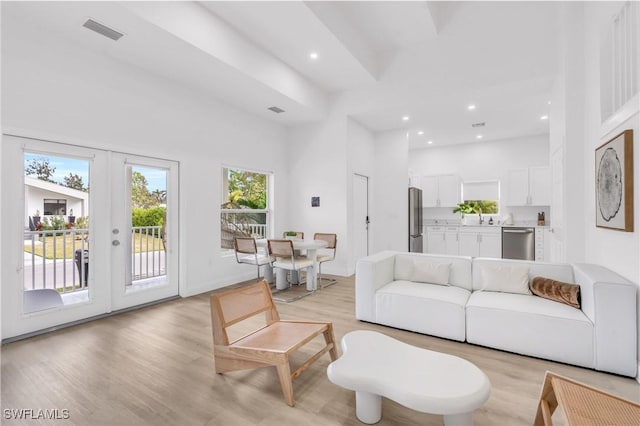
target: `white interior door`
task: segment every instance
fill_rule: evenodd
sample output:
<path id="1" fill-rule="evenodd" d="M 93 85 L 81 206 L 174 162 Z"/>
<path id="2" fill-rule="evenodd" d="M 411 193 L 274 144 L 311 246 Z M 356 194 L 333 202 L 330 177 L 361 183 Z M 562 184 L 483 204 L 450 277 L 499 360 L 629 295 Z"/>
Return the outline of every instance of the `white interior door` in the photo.
<path id="1" fill-rule="evenodd" d="M 354 269 L 359 258 L 366 257 L 369 253 L 369 226 L 368 187 L 368 177 L 354 173 L 353 184 L 353 216 L 352 221 L 354 229 L 353 236 L 354 245 L 353 249 Z"/>

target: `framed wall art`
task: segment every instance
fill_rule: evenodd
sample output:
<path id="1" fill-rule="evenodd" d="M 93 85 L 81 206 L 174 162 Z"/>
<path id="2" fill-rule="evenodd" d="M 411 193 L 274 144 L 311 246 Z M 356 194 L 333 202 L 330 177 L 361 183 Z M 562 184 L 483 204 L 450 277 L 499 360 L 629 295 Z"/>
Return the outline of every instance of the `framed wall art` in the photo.
<path id="1" fill-rule="evenodd" d="M 633 193 L 633 130 L 626 130 L 599 147 L 595 151 L 596 226 L 606 228 L 628 232 L 632 232 L 634 228 Z"/>

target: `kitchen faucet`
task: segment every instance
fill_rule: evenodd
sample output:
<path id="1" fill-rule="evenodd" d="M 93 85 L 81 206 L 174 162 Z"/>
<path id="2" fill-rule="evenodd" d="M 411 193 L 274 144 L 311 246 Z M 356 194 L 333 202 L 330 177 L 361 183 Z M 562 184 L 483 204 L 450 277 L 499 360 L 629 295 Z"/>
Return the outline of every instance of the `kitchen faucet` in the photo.
<path id="1" fill-rule="evenodd" d="M 480 225 L 483 224 L 484 220 L 482 217 L 482 211 L 480 207 L 478 210 L 479 219 L 479 223 Z"/>

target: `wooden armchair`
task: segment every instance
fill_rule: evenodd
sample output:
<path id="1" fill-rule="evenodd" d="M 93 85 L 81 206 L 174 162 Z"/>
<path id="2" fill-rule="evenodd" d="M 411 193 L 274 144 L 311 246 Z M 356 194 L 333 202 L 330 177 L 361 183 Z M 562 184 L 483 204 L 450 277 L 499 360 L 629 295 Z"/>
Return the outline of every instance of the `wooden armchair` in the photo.
<path id="1" fill-rule="evenodd" d="M 215 371 L 220 374 L 230 371 L 275 366 L 277 370 L 286 403 L 291 406 L 295 405 L 292 380 L 297 377 L 324 353 L 329 352 L 332 361 L 336 360 L 338 356 L 332 325 L 330 322 L 292 321 L 281 321 L 267 282 L 263 280 L 255 284 L 212 295 L 210 299 L 214 348 Z M 325 346 L 307 360 L 292 373 L 288 356 L 321 334 L 324 334 Z M 266 325 L 257 329 L 230 343 L 226 328 L 261 313 L 266 313 Z"/>

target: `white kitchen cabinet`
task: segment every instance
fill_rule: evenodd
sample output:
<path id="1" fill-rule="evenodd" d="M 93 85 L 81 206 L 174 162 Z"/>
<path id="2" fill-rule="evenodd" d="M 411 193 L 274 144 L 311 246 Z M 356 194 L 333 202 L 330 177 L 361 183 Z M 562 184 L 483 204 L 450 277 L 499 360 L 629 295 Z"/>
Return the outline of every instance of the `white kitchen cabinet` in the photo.
<path id="1" fill-rule="evenodd" d="M 550 228 L 545 228 L 539 227 L 535 229 L 535 261 L 551 262 L 551 241 L 552 235 Z"/>
<path id="2" fill-rule="evenodd" d="M 478 234 L 474 232 L 461 231 L 459 234 L 459 255 L 464 256 L 479 257 L 479 251 Z"/>
<path id="3" fill-rule="evenodd" d="M 446 227 L 444 234 L 445 246 L 445 254 L 450 255 L 459 255 L 459 236 L 458 227 Z"/>
<path id="4" fill-rule="evenodd" d="M 423 191 L 423 207 L 455 207 L 460 201 L 460 181 L 458 175 L 439 175 L 435 176 L 423 176 L 421 179 L 421 187 Z"/>
<path id="5" fill-rule="evenodd" d="M 426 253 L 437 254 L 444 254 L 446 250 L 446 246 L 444 234 L 444 227 L 440 226 L 428 226 L 427 229 L 427 248 Z"/>
<path id="6" fill-rule="evenodd" d="M 551 167 L 533 167 L 531 168 L 509 170 L 507 173 L 507 194 L 506 205 L 516 206 L 535 205 L 550 205 L 551 199 Z"/>
<path id="7" fill-rule="evenodd" d="M 438 207 L 439 199 L 438 176 L 423 176 L 421 179 L 422 197 L 423 207 Z"/>
<path id="8" fill-rule="evenodd" d="M 441 254 L 458 255 L 458 226 L 429 226 L 427 229 L 427 253 L 436 254 Z"/>
<path id="9" fill-rule="evenodd" d="M 502 258 L 501 239 L 501 232 L 480 232 L 479 257 Z"/>
<path id="10" fill-rule="evenodd" d="M 459 233 L 459 254 L 463 256 L 501 258 L 501 228 L 497 227 L 461 227 Z"/>
<path id="11" fill-rule="evenodd" d="M 529 169 L 529 183 L 530 205 L 551 205 L 551 167 L 536 167 Z"/>

